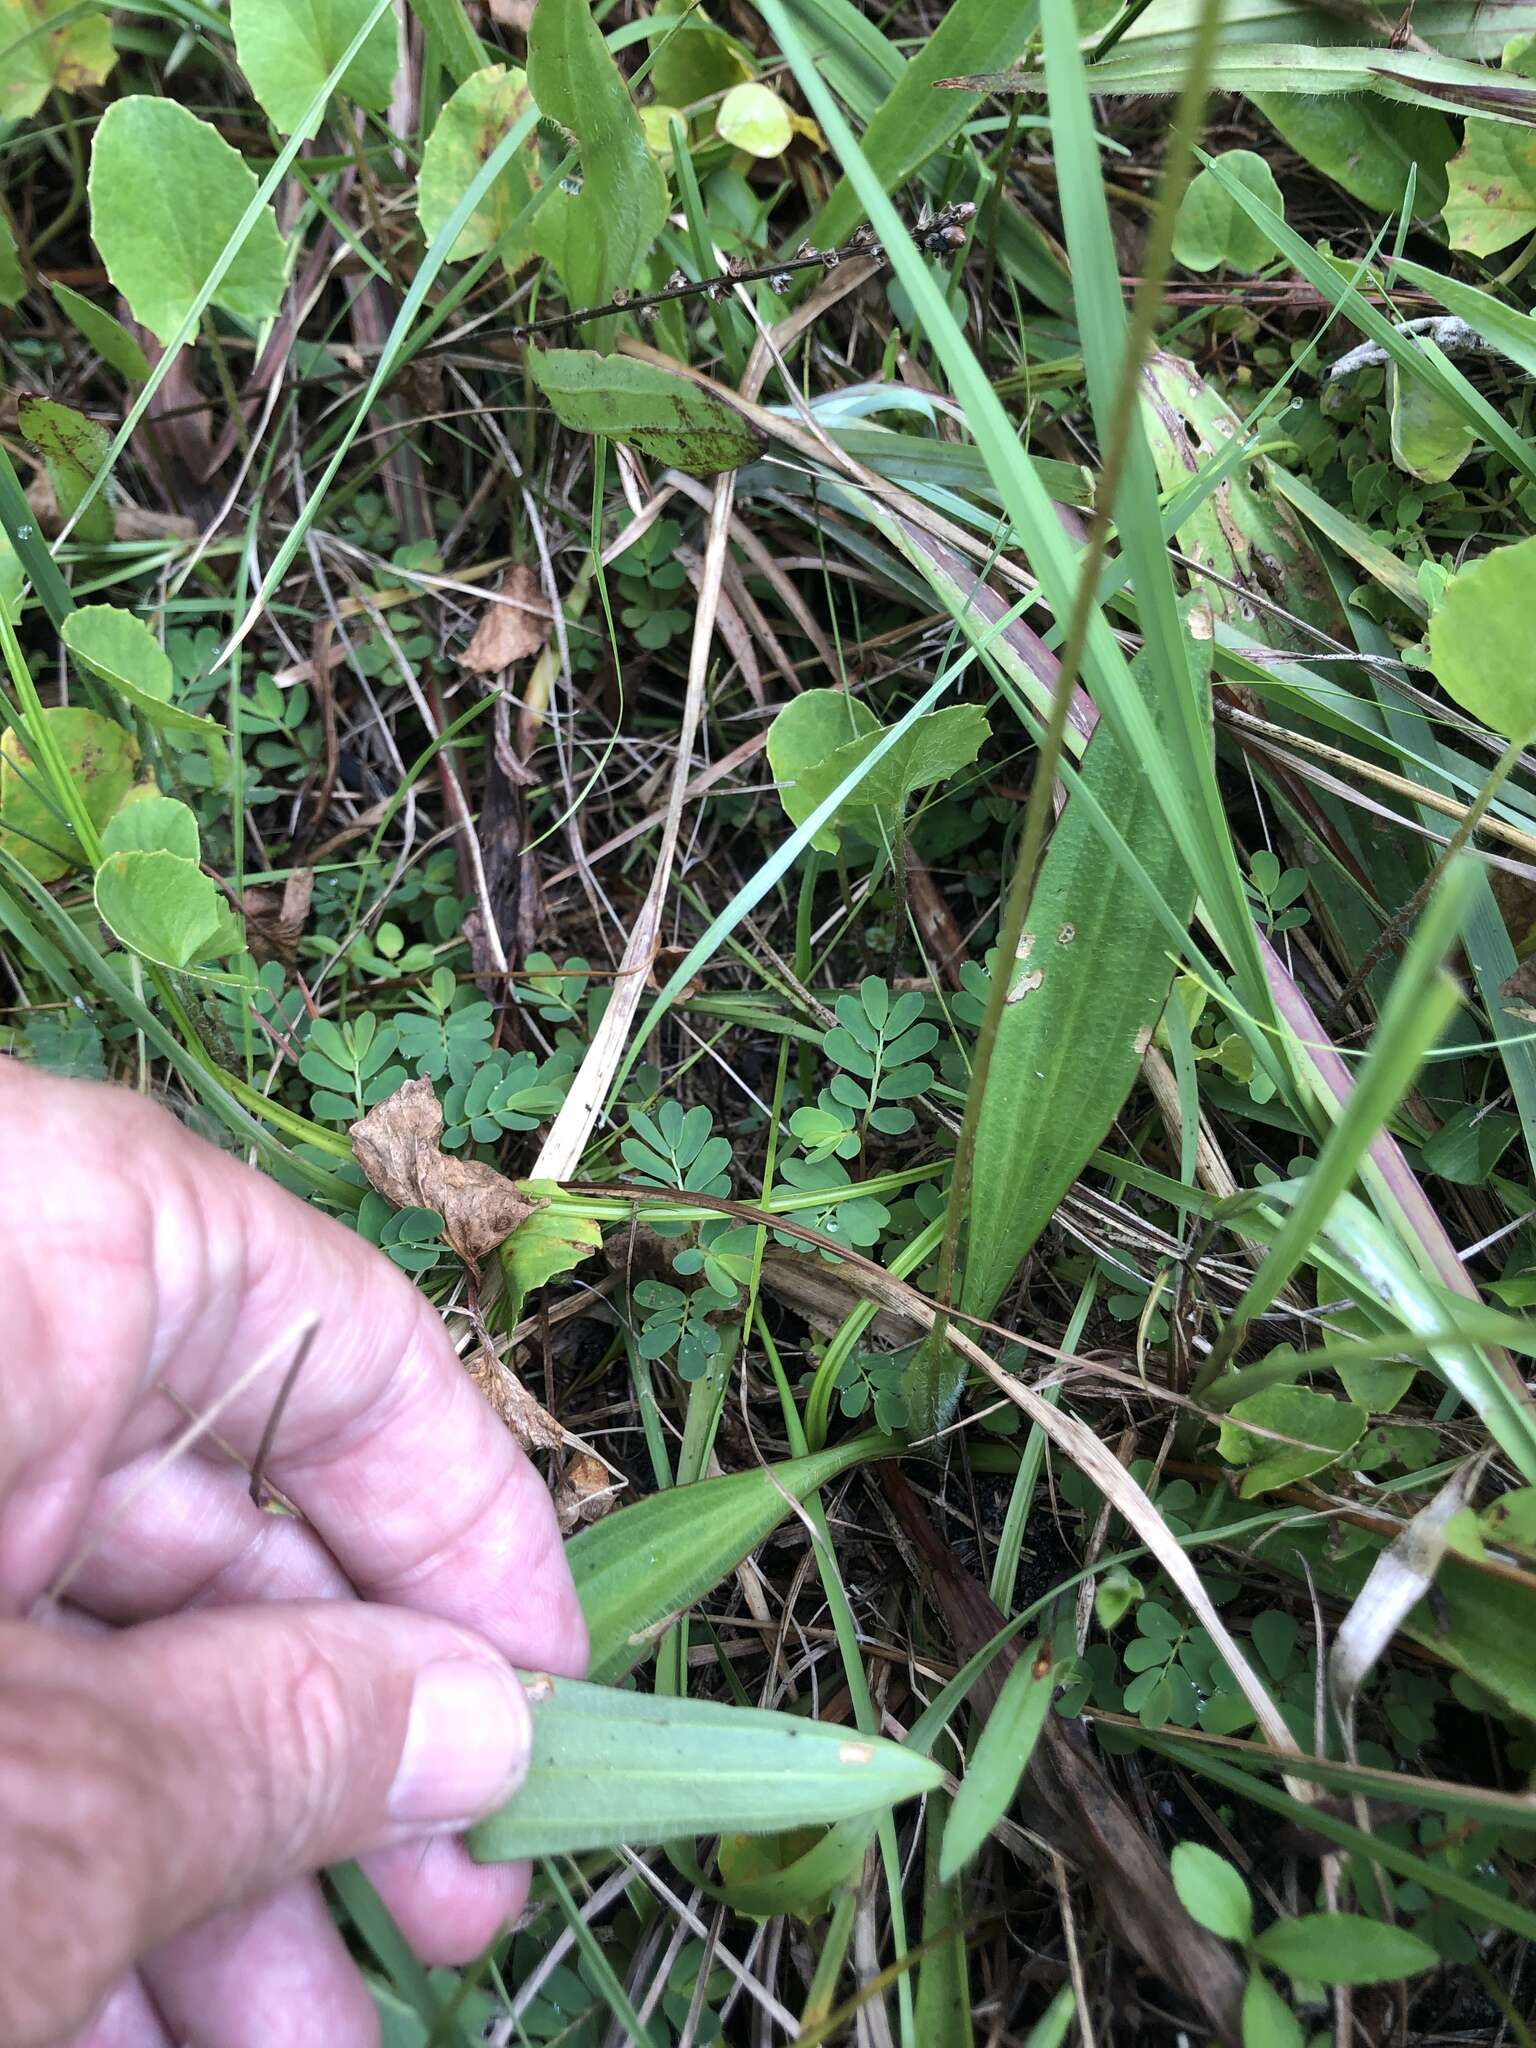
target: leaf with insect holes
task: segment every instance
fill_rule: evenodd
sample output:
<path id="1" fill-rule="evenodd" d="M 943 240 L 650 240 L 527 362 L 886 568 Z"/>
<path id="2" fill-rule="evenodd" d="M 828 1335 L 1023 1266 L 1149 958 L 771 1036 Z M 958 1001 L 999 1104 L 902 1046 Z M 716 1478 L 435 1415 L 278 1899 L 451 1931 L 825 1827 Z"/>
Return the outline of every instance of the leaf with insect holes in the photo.
<path id="1" fill-rule="evenodd" d="M 150 367 L 142 348 L 123 324 L 107 311 L 65 284 L 55 281 L 48 287 L 55 303 L 104 363 L 130 383 L 142 384 L 150 375 Z"/>
<path id="2" fill-rule="evenodd" d="M 580 158 L 580 179 L 549 194 L 530 228 L 530 244 L 551 263 L 570 302 L 579 307 L 604 303 L 632 283 L 666 218 L 668 187 L 650 150 L 627 83 L 610 54 L 587 0 L 539 0 L 528 32 L 528 83 L 542 115 L 561 126 L 574 141 Z M 600 349 L 612 346 L 615 321 L 594 322 L 593 340 Z"/>
<path id="3" fill-rule="evenodd" d="M 914 1751 L 798 1715 L 616 1690 L 561 1678 L 534 1676 L 525 1680 L 533 1719 L 533 1749 L 527 1776 L 512 1802 L 470 1831 L 470 1853 L 481 1862 L 658 1843 L 681 1836 L 764 1831 L 873 1813 L 933 1789 L 942 1782 L 942 1769 Z"/>
<path id="4" fill-rule="evenodd" d="M 96 912 L 119 940 L 133 952 L 160 965 L 183 970 L 233 953 L 243 945 L 242 926 L 210 877 L 204 874 L 196 861 L 165 849 L 121 851 L 107 855 L 96 872 L 94 891 Z"/>
<path id="5" fill-rule="evenodd" d="M 109 18 L 105 10 L 77 4 L 77 0 L 0 0 L 0 120 L 10 125 L 28 118 L 39 110 L 51 90 L 75 94 L 103 83 L 116 62 Z"/>
<path id="6" fill-rule="evenodd" d="M 1456 572 L 1446 584 L 1443 597 L 1431 616 L 1428 635 L 1431 666 L 1440 685 L 1461 708 L 1507 738 L 1526 740 L 1536 729 L 1536 638 L 1532 634 L 1533 594 L 1536 590 L 1536 535 L 1510 545 L 1498 547 Z"/>
<path id="7" fill-rule="evenodd" d="M 432 241 L 441 233 L 466 191 L 502 139 L 532 104 L 525 73 L 519 68 L 493 64 L 465 79 L 443 107 L 424 148 L 417 192 L 417 211 L 423 234 Z M 490 249 L 498 249 L 503 263 L 512 268 L 524 252 L 517 248 L 499 249 L 504 234 L 528 203 L 537 184 L 537 136 L 530 134 L 527 144 L 511 158 L 464 225 L 449 252 L 449 261 L 464 262 Z"/>
<path id="8" fill-rule="evenodd" d="M 1224 267 L 1244 274 L 1256 271 L 1274 256 L 1274 247 L 1266 234 L 1245 214 L 1211 170 L 1202 168 L 1190 182 L 1178 207 L 1172 250 L 1178 263 L 1201 273 Z M 1223 168 L 1283 218 L 1284 199 L 1266 160 L 1252 151 L 1239 149 L 1223 152 L 1217 160 Z"/>
<path id="9" fill-rule="evenodd" d="M 62 519 L 71 519 L 108 454 L 111 438 L 103 426 L 67 405 L 38 397 L 23 396 L 17 406 L 18 425 L 24 439 L 41 456 Z M 74 527 L 75 537 L 83 544 L 93 546 L 109 544 L 116 532 L 110 478 L 90 502 Z"/>
<path id="10" fill-rule="evenodd" d="M 76 608 L 63 622 L 63 641 L 78 663 L 116 691 L 149 722 L 163 728 L 216 732 L 224 730 L 213 718 L 187 711 L 171 701 L 175 675 L 170 660 L 148 626 L 131 612 L 112 605 L 100 604 Z"/>
<path id="11" fill-rule="evenodd" d="M 698 477 L 713 476 L 753 460 L 767 444 L 756 428 L 716 395 L 652 364 L 581 349 L 532 349 L 527 358 L 530 375 L 564 426 L 619 440 L 645 456 Z"/>
<path id="12" fill-rule="evenodd" d="M 941 1878 L 947 1881 L 974 1858 L 993 1827 L 1012 1802 L 1041 1733 L 1058 1680 L 1047 1645 L 1025 1648 L 1009 1673 L 980 1734 L 945 1827 L 939 1868 Z"/>
<path id="13" fill-rule="evenodd" d="M 1252 1903 L 1246 1882 L 1230 1861 L 1199 1843 L 1185 1842 L 1175 1845 L 1170 1860 L 1173 1883 L 1185 1910 L 1203 1927 L 1226 1940 L 1245 1944 L 1252 1938 L 1253 1920 Z"/>
<path id="14" fill-rule="evenodd" d="M 112 280 L 140 322 L 166 344 L 195 305 L 257 192 L 257 177 L 214 127 L 173 100 L 136 95 L 112 103 L 96 128 L 89 179 L 92 235 Z M 253 323 L 276 315 L 281 303 L 285 270 L 284 245 L 270 204 L 259 209 L 210 300 L 238 319 Z"/>
<path id="15" fill-rule="evenodd" d="M 85 857 L 56 803 L 50 800 L 45 773 L 30 750 L 20 726 L 10 726 L 0 737 L 0 847 L 38 880 L 46 883 L 60 879 L 71 867 L 85 865 Z M 92 823 L 100 830 L 131 794 L 140 765 L 140 751 L 133 737 L 116 723 L 85 707 L 49 707 L 42 714 L 55 747 Z"/>
<path id="16" fill-rule="evenodd" d="M 1258 1936 L 1253 1950 L 1261 1959 L 1301 1979 L 1330 1984 L 1364 1985 L 1408 1978 L 1435 1967 L 1440 1959 L 1428 1943 L 1404 1929 L 1355 1914 L 1319 1912 L 1279 1921 Z"/>
<path id="17" fill-rule="evenodd" d="M 754 81 L 736 85 L 727 92 L 716 112 L 716 131 L 721 139 L 755 158 L 769 159 L 781 156 L 793 138 L 794 128 L 790 110 L 784 101 L 769 88 Z"/>
<path id="18" fill-rule="evenodd" d="M 294 134 L 325 81 L 372 13 L 375 0 L 231 0 L 230 16 L 238 61 L 255 97 L 281 134 Z M 357 105 L 380 112 L 390 105 L 398 64 L 397 27 L 393 8 L 385 8 L 343 75 L 337 91 Z M 315 126 L 324 113 L 323 105 L 313 118 Z"/>

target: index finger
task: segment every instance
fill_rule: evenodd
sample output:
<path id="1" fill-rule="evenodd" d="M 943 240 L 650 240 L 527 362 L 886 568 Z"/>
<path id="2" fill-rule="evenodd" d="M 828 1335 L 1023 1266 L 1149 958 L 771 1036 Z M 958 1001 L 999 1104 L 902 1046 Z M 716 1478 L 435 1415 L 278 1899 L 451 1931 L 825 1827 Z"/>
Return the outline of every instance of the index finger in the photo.
<path id="1" fill-rule="evenodd" d="M 308 1322 L 316 1333 L 281 1417 L 267 1467 L 364 1595 L 441 1614 L 473 1626 L 518 1663 L 575 1675 L 585 1666 L 585 1632 L 545 1484 L 466 1376 L 434 1310 L 405 1277 L 353 1233 L 187 1131 L 165 1112 L 124 1090 L 45 1077 L 0 1057 L 0 1295 L 12 1340 L 0 1353 L 7 1430 L 0 1446 L 0 1595 L 23 1606 L 41 1591 L 63 1558 L 99 1472 L 174 1433 L 184 1418 L 153 1391 L 158 1381 L 197 1414 L 259 1359 L 295 1342 Z M 252 1458 L 270 1415 L 281 1368 L 238 1392 L 220 1416 L 219 1433 Z"/>

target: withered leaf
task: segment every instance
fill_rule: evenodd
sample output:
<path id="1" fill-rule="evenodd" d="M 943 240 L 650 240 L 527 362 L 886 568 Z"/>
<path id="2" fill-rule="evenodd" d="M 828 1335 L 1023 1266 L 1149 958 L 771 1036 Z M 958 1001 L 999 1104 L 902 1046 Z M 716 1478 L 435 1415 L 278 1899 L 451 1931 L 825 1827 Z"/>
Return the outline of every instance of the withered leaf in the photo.
<path id="1" fill-rule="evenodd" d="M 1536 1022 L 1536 958 L 1528 958 L 1520 963 L 1501 985 L 1500 993 L 1507 1013 L 1524 1021 Z"/>
<path id="2" fill-rule="evenodd" d="M 612 1474 L 599 1458 L 587 1452 L 579 1452 L 567 1463 L 553 1495 L 558 1525 L 562 1535 L 569 1535 L 577 1528 L 600 1519 L 613 1508 L 625 1482 Z"/>
<path id="3" fill-rule="evenodd" d="M 294 967 L 298 943 L 307 921 L 314 883 L 314 871 L 310 868 L 293 869 L 281 890 L 274 887 L 245 889 L 242 899 L 248 947 L 259 965 L 275 959 L 288 971 Z"/>
<path id="4" fill-rule="evenodd" d="M 548 606 L 535 573 L 525 564 L 516 564 L 503 575 L 496 600 L 488 604 L 460 661 L 463 667 L 477 674 L 495 674 L 540 653 L 548 640 L 550 627 Z"/>
<path id="5" fill-rule="evenodd" d="M 354 1152 L 372 1186 L 398 1207 L 422 1207 L 438 1211 L 444 1218 L 444 1235 L 462 1258 L 473 1264 L 503 1241 L 526 1217 L 545 1204 L 525 1198 L 510 1179 L 480 1161 L 457 1159 L 440 1151 L 444 1114 L 429 1080 L 409 1080 L 348 1128 Z"/>

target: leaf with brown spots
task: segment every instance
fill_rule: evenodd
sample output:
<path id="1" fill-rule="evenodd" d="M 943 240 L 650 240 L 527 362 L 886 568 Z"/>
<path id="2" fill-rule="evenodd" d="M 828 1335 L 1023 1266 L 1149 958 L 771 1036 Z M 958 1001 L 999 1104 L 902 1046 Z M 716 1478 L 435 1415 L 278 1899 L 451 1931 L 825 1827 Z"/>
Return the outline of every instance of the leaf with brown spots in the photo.
<path id="1" fill-rule="evenodd" d="M 581 1451 L 567 1465 L 554 1492 L 554 1501 L 558 1525 L 563 1535 L 570 1535 L 576 1528 L 595 1522 L 611 1511 L 624 1481 L 613 1476 L 598 1457 Z"/>
<path id="2" fill-rule="evenodd" d="M 549 638 L 549 610 L 535 573 L 525 564 L 516 564 L 505 573 L 494 599 L 488 604 L 460 661 L 463 667 L 476 674 L 497 674 L 542 652 Z"/>
<path id="3" fill-rule="evenodd" d="M 442 1108 L 428 1079 L 409 1080 L 348 1128 L 354 1152 L 372 1186 L 398 1207 L 422 1207 L 438 1211 L 444 1217 L 444 1235 L 463 1259 L 472 1264 L 501 1243 L 543 1202 L 530 1202 L 510 1179 L 480 1161 L 456 1159 L 440 1151 L 443 1122 Z"/>

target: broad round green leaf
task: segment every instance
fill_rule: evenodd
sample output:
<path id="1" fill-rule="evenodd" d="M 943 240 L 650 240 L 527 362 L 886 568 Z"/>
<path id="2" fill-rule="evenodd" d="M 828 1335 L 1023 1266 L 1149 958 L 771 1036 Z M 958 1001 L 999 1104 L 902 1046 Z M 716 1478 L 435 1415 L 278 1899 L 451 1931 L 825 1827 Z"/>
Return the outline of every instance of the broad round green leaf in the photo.
<path id="1" fill-rule="evenodd" d="M 936 709 L 912 728 L 876 762 L 837 813 L 872 838 L 897 836 L 907 802 L 915 793 L 957 773 L 974 762 L 990 733 L 989 721 L 979 706 L 959 705 Z M 877 726 L 873 732 L 848 741 L 820 760 L 805 764 L 797 780 L 811 807 L 825 799 L 869 756 L 888 728 Z"/>
<path id="2" fill-rule="evenodd" d="M 243 943 L 242 927 L 213 882 L 193 860 L 166 850 L 115 852 L 104 859 L 95 877 L 95 903 L 99 916 L 126 947 L 157 964 L 180 969 L 237 951 Z"/>
<path id="3" fill-rule="evenodd" d="M 0 0 L 0 121 L 15 123 L 37 113 L 51 90 L 74 94 L 104 81 L 117 61 L 106 11 L 79 7 L 76 0 Z M 46 27 L 54 19 L 62 19 L 59 27 Z"/>
<path id="4" fill-rule="evenodd" d="M 1201 1844 L 1183 1841 L 1174 1847 L 1170 1860 L 1173 1883 L 1184 1908 L 1200 1925 L 1224 1939 L 1245 1944 L 1251 1938 L 1253 1922 L 1252 1903 L 1247 1884 L 1234 1866 L 1225 1858 Z"/>
<path id="5" fill-rule="evenodd" d="M 1219 1440 L 1220 1454 L 1234 1464 L 1246 1466 L 1239 1490 L 1245 1500 L 1328 1467 L 1351 1448 L 1363 1433 L 1370 1416 L 1363 1407 L 1299 1385 L 1272 1386 L 1233 1404 L 1229 1422 L 1222 1425 Z M 1294 1445 L 1257 1435 L 1240 1426 L 1245 1422 L 1299 1441 Z"/>
<path id="6" fill-rule="evenodd" d="M 212 128 L 174 100 L 134 95 L 110 105 L 96 132 L 89 179 L 92 236 L 113 282 L 127 300 L 136 318 L 166 344 L 191 310 L 257 191 L 257 179 L 239 154 Z M 284 282 L 284 247 L 271 206 L 261 208 L 211 300 L 238 318 L 254 323 L 277 314 Z"/>
<path id="7" fill-rule="evenodd" d="M 777 94 L 761 84 L 750 82 L 735 86 L 726 94 L 717 111 L 716 128 L 720 138 L 756 158 L 779 157 L 788 147 L 794 132 L 789 108 Z"/>
<path id="8" fill-rule="evenodd" d="M 1209 169 L 1202 170 L 1192 179 L 1179 206 L 1172 249 L 1177 261 L 1190 269 L 1206 272 L 1224 265 L 1239 272 L 1254 272 L 1272 257 L 1275 251 L 1267 236 L 1246 214 Z M 1224 152 L 1217 160 L 1226 172 L 1237 179 L 1278 214 L 1284 215 L 1284 201 L 1272 172 L 1263 158 L 1248 149 Z"/>
<path id="9" fill-rule="evenodd" d="M 232 0 L 230 11 L 238 61 L 257 99 L 281 134 L 295 133 L 313 100 L 371 13 L 375 0 Z M 339 91 L 360 106 L 378 110 L 389 106 L 397 65 L 397 26 L 392 8 L 384 11 L 343 75 Z"/>
<path id="10" fill-rule="evenodd" d="M 47 801 L 48 788 L 44 771 L 32 756 L 19 728 L 11 727 L 0 736 L 0 846 L 40 881 L 52 882 L 85 860 L 56 806 Z M 136 741 L 124 728 L 86 707 L 52 707 L 43 712 L 51 737 L 93 824 L 100 830 L 129 795 L 141 759 Z"/>
<path id="11" fill-rule="evenodd" d="M 1254 1951 L 1265 1961 L 1300 1978 L 1331 1984 L 1361 1985 L 1407 1978 L 1434 1967 L 1439 1959 L 1433 1947 L 1407 1930 L 1358 1915 L 1321 1912 L 1279 1921 L 1258 1936 Z"/>
<path id="12" fill-rule="evenodd" d="M 475 73 L 457 89 L 442 109 L 424 149 L 417 191 L 418 220 L 429 242 L 437 237 L 492 152 L 531 104 L 525 73 L 518 68 L 495 65 Z M 509 225 L 528 204 L 536 177 L 536 137 L 530 137 L 527 147 L 512 158 L 463 227 L 449 252 L 449 261 L 465 261 L 497 246 Z M 503 262 L 515 261 L 518 251 L 503 251 Z"/>
<path id="13" fill-rule="evenodd" d="M 816 807 L 817 799 L 809 794 L 801 779 L 832 752 L 852 739 L 878 732 L 880 723 L 861 701 L 846 692 L 823 688 L 804 691 L 783 707 L 769 728 L 766 746 L 778 796 L 792 824 L 802 825 Z M 811 843 L 818 850 L 836 852 L 841 838 L 830 821 L 818 831 Z"/>
<path id="14" fill-rule="evenodd" d="M 1439 483 L 1454 476 L 1477 445 L 1478 436 L 1462 409 L 1417 375 L 1389 363 L 1387 370 L 1391 454 L 1398 467 L 1425 482 Z"/>
<path id="15" fill-rule="evenodd" d="M 1441 686 L 1460 707 L 1509 739 L 1524 738 L 1536 730 L 1536 637 L 1531 626 L 1536 610 L 1536 535 L 1508 546 L 1494 549 L 1452 576 L 1429 624 L 1430 663 Z"/>
<path id="16" fill-rule="evenodd" d="M 65 284 L 55 281 L 49 287 L 56 304 L 105 363 L 130 383 L 143 383 L 149 376 L 150 366 L 140 345 L 122 323 L 103 308 Z"/>
<path id="17" fill-rule="evenodd" d="M 144 795 L 130 795 L 101 831 L 103 856 L 126 852 L 167 851 L 194 863 L 199 859 L 200 841 L 197 817 L 186 804 L 146 789 Z"/>
<path id="18" fill-rule="evenodd" d="M 118 692 L 151 722 L 161 727 L 209 731 L 222 730 L 214 719 L 185 710 L 171 702 L 174 683 L 173 666 L 147 625 L 128 610 L 109 605 L 94 605 L 77 609 L 64 620 L 64 642 L 81 665 Z"/>
<path id="19" fill-rule="evenodd" d="M 535 1736 L 529 1774 L 514 1800 L 471 1832 L 470 1851 L 479 1861 L 501 1861 L 726 1832 L 762 1832 L 870 1813 L 936 1788 L 943 1781 L 941 1768 L 918 1752 L 795 1715 L 626 1691 L 541 1676 L 526 1680 Z"/>

